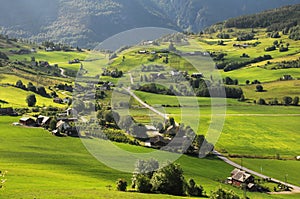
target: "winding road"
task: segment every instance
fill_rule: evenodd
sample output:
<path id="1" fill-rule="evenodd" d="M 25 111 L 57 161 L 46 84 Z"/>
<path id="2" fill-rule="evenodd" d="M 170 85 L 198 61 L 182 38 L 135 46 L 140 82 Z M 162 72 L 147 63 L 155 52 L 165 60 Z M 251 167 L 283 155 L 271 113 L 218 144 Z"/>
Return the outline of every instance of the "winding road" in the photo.
<path id="1" fill-rule="evenodd" d="M 268 179 L 274 183 L 283 184 L 287 186 L 293 188 L 292 193 L 296 193 L 300 193 L 300 187 L 295 185 L 278 180 L 262 174 L 258 172 L 252 170 L 242 166 L 230 160 L 217 151 L 215 149 L 213 152 L 214 156 L 215 155 L 221 160 L 230 165 L 236 168 L 239 168 L 251 174 L 259 177 L 264 179 Z M 165 119 L 168 119 L 168 115 L 162 113 L 146 103 L 136 95 L 132 92 L 130 88 L 124 88 L 125 92 L 126 91 L 141 104 L 146 108 L 157 114 Z M 290 193 L 292 192 L 281 192 L 284 193 Z"/>

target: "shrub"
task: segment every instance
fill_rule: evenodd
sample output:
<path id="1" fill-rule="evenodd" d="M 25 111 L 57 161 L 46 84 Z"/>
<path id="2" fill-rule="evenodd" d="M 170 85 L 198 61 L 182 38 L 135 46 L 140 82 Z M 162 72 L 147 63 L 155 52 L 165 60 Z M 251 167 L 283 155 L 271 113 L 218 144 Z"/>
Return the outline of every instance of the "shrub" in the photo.
<path id="1" fill-rule="evenodd" d="M 298 106 L 299 102 L 299 98 L 300 97 L 296 96 L 293 101 L 293 105 Z"/>
<path id="2" fill-rule="evenodd" d="M 260 84 L 256 86 L 256 92 L 262 92 L 264 90 L 262 84 L 261 86 Z"/>
<path id="3" fill-rule="evenodd" d="M 118 179 L 116 183 L 116 187 L 118 191 L 126 191 L 127 187 L 127 183 L 126 180 L 122 179 Z"/>
<path id="4" fill-rule="evenodd" d="M 276 50 L 276 46 L 275 45 L 270 47 L 265 48 L 265 52 L 266 51 L 269 52 L 267 51 L 272 51 Z"/>
<path id="5" fill-rule="evenodd" d="M 150 182 L 151 182 L 152 186 L 152 191 L 166 194 L 177 195 L 184 195 L 184 187 L 185 181 L 183 175 L 183 171 L 180 166 L 180 165 L 172 163 L 155 172 Z"/>
<path id="6" fill-rule="evenodd" d="M 264 99 L 260 98 L 257 103 L 260 105 L 266 105 L 266 103 Z"/>
<path id="7" fill-rule="evenodd" d="M 190 179 L 188 184 L 187 185 L 187 194 L 190 196 L 203 196 L 203 188 L 202 186 L 198 186 L 193 179 Z"/>
<path id="8" fill-rule="evenodd" d="M 30 94 L 32 95 L 28 95 L 26 99 L 26 101 L 29 107 L 31 107 L 35 106 L 36 102 L 37 102 L 36 98 L 34 94 Z"/>
<path id="9" fill-rule="evenodd" d="M 286 96 L 284 97 L 283 98 L 283 104 L 287 106 L 288 105 L 290 105 L 293 101 L 292 97 Z"/>
<path id="10" fill-rule="evenodd" d="M 151 185 L 150 180 L 147 176 L 143 175 L 138 175 L 136 178 L 136 180 L 135 185 L 138 192 L 145 193 L 150 193 L 152 188 L 152 183 Z"/>

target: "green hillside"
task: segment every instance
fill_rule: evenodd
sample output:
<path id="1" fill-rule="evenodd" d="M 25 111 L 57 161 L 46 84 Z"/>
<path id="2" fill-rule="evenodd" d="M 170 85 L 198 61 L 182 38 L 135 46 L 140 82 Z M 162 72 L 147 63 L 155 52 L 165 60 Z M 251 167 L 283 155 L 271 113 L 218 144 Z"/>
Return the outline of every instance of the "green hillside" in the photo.
<path id="1" fill-rule="evenodd" d="M 174 198 L 183 198 L 174 196 L 157 194 L 142 194 L 130 187 L 132 174 L 114 170 L 96 159 L 83 144 L 99 142 L 103 148 L 99 150 L 106 159 L 120 158 L 119 166 L 125 165 L 130 159 L 123 160 L 121 152 L 111 155 L 106 147 L 108 143 L 98 131 L 103 128 L 106 138 L 114 141 L 115 146 L 124 150 L 137 153 L 149 153 L 158 149 L 144 147 L 147 142 L 134 134 L 137 128 L 143 129 L 147 125 L 162 125 L 163 140 L 173 138 L 168 128 L 179 124 L 183 134 L 190 130 L 198 135 L 203 135 L 212 142 L 209 132 L 215 132 L 215 149 L 230 159 L 246 167 L 274 178 L 300 186 L 299 162 L 295 158 L 300 155 L 299 141 L 300 58 L 300 41 L 297 37 L 299 30 L 299 5 L 294 5 L 253 15 L 231 19 L 214 25 L 199 34 L 190 33 L 167 35 L 148 44 L 129 47 L 113 52 L 75 48 L 64 44 L 48 42 L 36 43 L 24 39 L 19 40 L 0 35 L 0 108 L 13 107 L 20 115 L 16 117 L 0 116 L 0 171 L 8 171 L 4 188 L 0 190 L 0 198 Z M 233 168 L 213 155 L 201 159 L 183 154 L 176 162 L 181 165 L 186 180 L 192 178 L 203 187 L 208 196 L 219 187 L 235 191 L 241 198 L 244 194 L 242 189 L 224 183 Z M 61 129 L 57 137 L 49 132 L 55 129 L 59 131 L 57 118 L 61 117 L 75 127 L 72 116 L 62 114 L 71 107 L 78 111 L 78 124 L 84 138 L 72 137 Z M 53 118 L 54 127 L 37 128 L 12 125 L 22 117 L 35 116 L 44 114 Z M 247 192 L 248 198 L 299 198 L 299 194 L 270 194 L 254 192 Z M 153 0 L 147 3 L 140 1 L 140 13 L 145 6 L 149 12 L 157 18 L 161 15 L 152 3 L 156 2 L 164 8 L 166 2 Z M 116 191 L 116 181 L 123 177 L 128 183 L 127 192 Z M 102 1 L 112 7 L 97 7 L 102 11 L 114 15 L 110 11 L 121 5 L 113 1 Z M 147 104 L 175 119 L 174 124 L 150 110 Z M 130 115 L 135 123 L 126 129 L 120 129 L 122 122 L 127 123 L 122 115 Z M 25 100 L 31 94 L 36 96 L 37 103 L 30 108 Z M 87 1 L 77 5 L 81 11 L 86 9 L 91 12 L 94 5 L 83 6 Z M 276 184 L 259 181 L 272 191 Z M 127 1 L 120 15 L 128 9 L 132 8 Z M 70 99 L 74 102 L 54 102 L 58 99 Z M 189 22 L 179 20 L 177 25 L 184 26 Z M 128 95 L 131 90 L 140 100 Z M 72 5 L 76 2 L 71 0 L 62 2 Z M 187 8 L 192 8 L 193 4 L 183 4 Z M 180 15 L 187 15 L 185 11 L 181 10 Z M 52 27 L 54 32 L 57 27 L 56 23 Z M 224 86 L 225 97 L 220 86 Z M 211 98 L 213 91 L 218 95 Z M 72 20 L 77 20 L 83 16 L 78 16 Z M 75 39 L 65 34 L 70 40 Z M 221 129 L 216 125 L 221 123 Z M 171 10 L 165 10 L 170 14 Z"/>

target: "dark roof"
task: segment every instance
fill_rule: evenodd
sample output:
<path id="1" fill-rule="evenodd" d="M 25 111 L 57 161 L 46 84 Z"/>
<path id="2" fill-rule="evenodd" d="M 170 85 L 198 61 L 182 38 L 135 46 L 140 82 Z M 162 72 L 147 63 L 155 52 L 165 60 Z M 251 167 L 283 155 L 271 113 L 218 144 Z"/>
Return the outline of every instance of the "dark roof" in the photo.
<path id="1" fill-rule="evenodd" d="M 30 120 L 35 121 L 34 119 L 28 117 L 24 117 L 19 120 L 19 121 L 23 122 L 30 121 Z"/>

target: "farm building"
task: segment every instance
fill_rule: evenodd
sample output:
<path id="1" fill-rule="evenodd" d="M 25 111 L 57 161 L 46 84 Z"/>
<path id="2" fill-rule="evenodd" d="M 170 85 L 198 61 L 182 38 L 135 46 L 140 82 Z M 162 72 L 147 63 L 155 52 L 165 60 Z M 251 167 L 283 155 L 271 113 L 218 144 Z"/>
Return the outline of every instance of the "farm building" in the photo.
<path id="1" fill-rule="evenodd" d="M 40 115 L 40 117 L 39 115 L 36 121 L 37 125 L 47 128 L 48 128 L 50 123 L 51 119 L 50 117 Z"/>
<path id="2" fill-rule="evenodd" d="M 25 117 L 23 119 L 22 117 L 19 121 L 19 123 L 25 126 L 35 126 L 36 125 L 36 121 L 34 119 Z"/>
<path id="3" fill-rule="evenodd" d="M 240 187 L 244 184 L 246 184 L 249 189 L 253 188 L 254 184 L 254 177 L 250 174 L 249 174 L 244 171 L 240 169 L 235 168 L 231 173 L 231 177 L 228 178 L 229 185 L 230 184 L 231 184 L 235 186 Z"/>
<path id="4" fill-rule="evenodd" d="M 152 147 L 161 147 L 165 146 L 170 142 L 164 138 L 164 137 L 160 135 L 157 135 L 151 138 L 147 141 L 145 142 L 145 146 Z"/>

